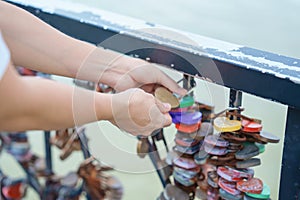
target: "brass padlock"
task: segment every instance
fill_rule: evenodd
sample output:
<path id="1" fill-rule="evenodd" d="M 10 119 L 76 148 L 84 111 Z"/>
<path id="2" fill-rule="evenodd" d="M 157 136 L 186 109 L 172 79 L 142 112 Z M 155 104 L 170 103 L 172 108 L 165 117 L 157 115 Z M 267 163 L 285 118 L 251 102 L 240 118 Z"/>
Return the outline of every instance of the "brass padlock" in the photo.
<path id="1" fill-rule="evenodd" d="M 149 153 L 150 147 L 149 143 L 148 138 L 141 138 L 138 140 L 137 149 L 137 155 L 141 158 L 143 158 Z"/>

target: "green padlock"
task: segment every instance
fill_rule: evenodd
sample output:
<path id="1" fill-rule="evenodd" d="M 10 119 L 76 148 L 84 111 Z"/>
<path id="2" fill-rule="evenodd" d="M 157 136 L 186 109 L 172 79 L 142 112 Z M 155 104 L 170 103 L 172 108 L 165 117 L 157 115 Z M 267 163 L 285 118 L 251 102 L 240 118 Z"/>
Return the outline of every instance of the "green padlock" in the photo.
<path id="1" fill-rule="evenodd" d="M 250 197 L 252 197 L 258 199 L 269 199 L 270 197 L 270 189 L 268 185 L 264 184 L 263 189 L 263 190 L 260 194 L 246 193 L 245 194 Z"/>
<path id="2" fill-rule="evenodd" d="M 265 145 L 260 143 L 255 143 L 255 145 L 259 148 L 259 152 L 260 154 L 264 152 L 265 150 Z"/>
<path id="3" fill-rule="evenodd" d="M 184 108 L 192 106 L 195 102 L 194 103 L 194 98 L 191 96 L 186 96 L 182 98 L 180 102 L 180 108 Z"/>

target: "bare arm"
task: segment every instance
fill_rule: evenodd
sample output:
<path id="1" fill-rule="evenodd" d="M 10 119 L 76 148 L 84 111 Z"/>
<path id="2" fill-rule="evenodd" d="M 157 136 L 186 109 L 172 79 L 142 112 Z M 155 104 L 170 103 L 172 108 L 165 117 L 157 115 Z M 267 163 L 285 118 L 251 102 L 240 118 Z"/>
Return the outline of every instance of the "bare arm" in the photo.
<path id="1" fill-rule="evenodd" d="M 46 130 L 54 130 L 81 125 L 100 120 L 108 120 L 122 129 L 134 135 L 148 135 L 158 129 L 171 123 L 171 119 L 168 113 L 170 109 L 170 105 L 163 104 L 157 100 L 151 95 L 139 89 L 130 89 L 114 95 L 98 93 L 65 85 L 49 80 L 33 77 L 20 77 L 17 73 L 13 65 L 9 63 L 6 72 L 0 81 L 0 131 Z"/>
<path id="2" fill-rule="evenodd" d="M 98 48 L 89 44 L 69 37 L 56 30 L 25 11 L 0 0 L 0 28 L 11 52 L 12 60 L 4 76 L 0 81 L 0 130 L 15 131 L 32 129 L 53 130 L 80 125 L 99 120 L 108 120 L 125 130 L 137 135 L 141 134 L 148 135 L 155 130 L 171 123 L 171 119 L 168 113 L 170 106 L 164 105 L 149 94 L 137 89 L 126 90 L 130 88 L 160 84 L 179 94 L 183 95 L 187 92 L 181 88 L 171 79 L 153 65 L 141 60 L 132 58 L 110 51 Z M 112 95 L 96 93 L 68 86 L 48 80 L 44 80 L 35 78 L 21 77 L 17 74 L 14 65 L 24 66 L 38 71 L 97 82 L 102 82 L 124 92 Z"/>
<path id="3" fill-rule="evenodd" d="M 69 77 L 75 77 L 78 68 L 84 59 L 92 50 L 97 48 L 92 45 L 72 38 L 60 32 L 37 18 L 31 14 L 17 7 L 5 2 L 0 1 L 0 29 L 1 29 L 12 55 L 12 59 L 17 66 L 22 66 L 47 73 L 61 75 Z"/>
<path id="4" fill-rule="evenodd" d="M 165 86 L 173 92 L 183 95 L 187 92 L 181 88 L 171 79 L 152 64 L 139 59 L 135 59 L 115 52 L 96 47 L 90 44 L 72 38 L 60 32 L 37 18 L 31 14 L 6 2 L 0 1 L 0 28 L 8 45 L 12 55 L 12 59 L 15 65 L 30 68 L 37 71 L 69 77 L 104 83 L 121 91 L 134 87 L 141 87 L 146 84 L 157 84 Z"/>
<path id="5" fill-rule="evenodd" d="M 18 131 L 31 129 L 44 130 L 54 130 L 83 124 L 99 120 L 109 120 L 112 118 L 111 109 L 111 95 L 98 93 L 93 92 L 77 88 L 62 84 L 56 82 L 35 77 L 20 77 L 11 63 L 10 63 L 6 72 L 1 81 L 0 88 L 0 130 L 11 131 Z"/>

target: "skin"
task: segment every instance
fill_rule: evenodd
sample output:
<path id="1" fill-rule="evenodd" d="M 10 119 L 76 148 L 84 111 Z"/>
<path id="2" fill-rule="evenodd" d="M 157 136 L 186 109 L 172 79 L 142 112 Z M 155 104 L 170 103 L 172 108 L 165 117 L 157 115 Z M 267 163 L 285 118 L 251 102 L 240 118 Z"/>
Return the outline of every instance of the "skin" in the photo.
<path id="1" fill-rule="evenodd" d="M 171 119 L 168 113 L 171 105 L 162 103 L 151 95 L 155 88 L 161 85 L 182 96 L 187 92 L 178 86 L 174 81 L 152 64 L 142 60 L 133 58 L 108 50 L 103 49 L 79 40 L 70 37 L 53 28 L 32 15 L 21 9 L 0 0 L 0 29 L 11 54 L 11 60 L 3 77 L 0 81 L 0 131 L 17 131 L 38 129 L 45 130 L 55 130 L 102 120 L 108 120 L 120 128 L 135 135 L 148 135 L 155 130 L 171 124 Z M 20 77 L 16 71 L 15 66 L 22 66 L 37 71 L 95 82 L 101 82 L 114 88 L 119 93 L 113 94 L 101 94 L 56 82 L 33 77 Z M 140 89 L 129 89 L 131 88 L 142 88 Z"/>

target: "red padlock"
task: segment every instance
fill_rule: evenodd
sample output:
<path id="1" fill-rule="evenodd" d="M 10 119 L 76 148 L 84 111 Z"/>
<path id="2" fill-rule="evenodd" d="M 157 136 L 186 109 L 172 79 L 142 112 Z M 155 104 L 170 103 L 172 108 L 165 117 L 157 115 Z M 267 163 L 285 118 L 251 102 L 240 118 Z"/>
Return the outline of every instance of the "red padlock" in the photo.
<path id="1" fill-rule="evenodd" d="M 2 192 L 3 196 L 7 199 L 13 199 L 17 200 L 18 199 L 22 199 L 24 197 L 26 189 L 27 188 L 25 184 L 21 179 L 20 181 L 16 181 L 13 183 L 8 184 L 10 185 L 2 186 Z"/>

